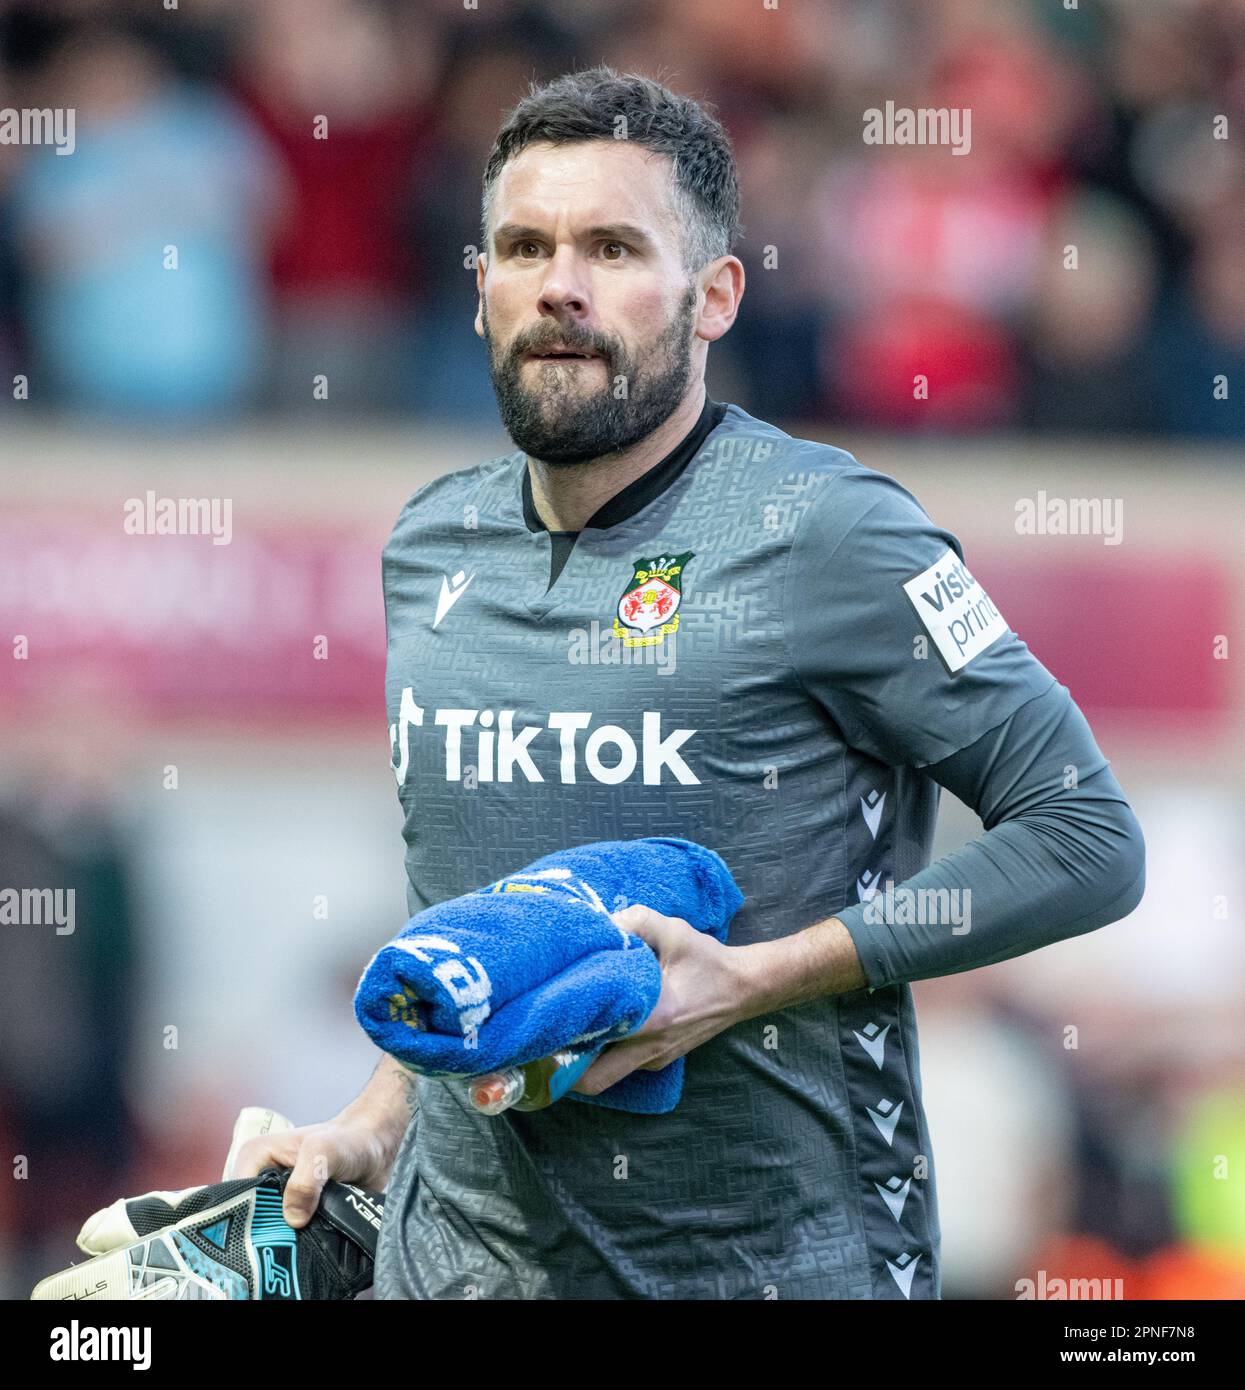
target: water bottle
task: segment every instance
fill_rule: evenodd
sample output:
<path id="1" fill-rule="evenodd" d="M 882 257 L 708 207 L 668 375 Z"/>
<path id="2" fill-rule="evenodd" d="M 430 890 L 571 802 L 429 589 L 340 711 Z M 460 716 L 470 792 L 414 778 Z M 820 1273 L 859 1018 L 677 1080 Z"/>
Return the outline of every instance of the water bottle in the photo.
<path id="1" fill-rule="evenodd" d="M 469 1078 L 468 1083 L 468 1099 L 476 1110 L 487 1115 L 496 1115 L 509 1108 L 528 1111 L 545 1108 L 561 1098 L 583 1074 L 602 1049 L 579 1051 L 567 1048 L 528 1064 Z"/>

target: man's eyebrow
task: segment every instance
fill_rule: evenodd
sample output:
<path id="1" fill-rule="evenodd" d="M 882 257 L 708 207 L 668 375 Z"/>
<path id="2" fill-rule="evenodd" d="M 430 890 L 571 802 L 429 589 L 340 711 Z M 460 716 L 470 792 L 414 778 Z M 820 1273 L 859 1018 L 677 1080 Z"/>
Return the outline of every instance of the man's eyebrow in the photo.
<path id="1" fill-rule="evenodd" d="M 544 233 L 535 227 L 516 223 L 505 223 L 495 229 L 493 234 L 495 243 L 505 240 L 536 239 L 535 240 L 543 239 Z"/>
<path id="2" fill-rule="evenodd" d="M 600 224 L 587 228 L 583 235 L 592 240 L 611 239 L 635 243 L 646 248 L 654 246 L 654 237 L 638 225 L 625 223 Z M 531 225 L 516 223 L 505 223 L 494 229 L 494 243 L 527 239 L 541 241 L 546 239 L 546 233 Z"/>
<path id="3" fill-rule="evenodd" d="M 586 235 L 593 239 L 616 239 L 622 241 L 634 242 L 647 247 L 653 244 L 653 237 L 641 227 L 625 223 L 615 223 L 595 226 L 587 229 Z"/>

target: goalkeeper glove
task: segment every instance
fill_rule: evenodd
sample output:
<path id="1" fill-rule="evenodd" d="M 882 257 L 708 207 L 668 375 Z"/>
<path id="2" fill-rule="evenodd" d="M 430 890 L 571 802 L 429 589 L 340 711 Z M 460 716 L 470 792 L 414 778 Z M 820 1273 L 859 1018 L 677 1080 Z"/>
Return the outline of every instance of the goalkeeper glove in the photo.
<path id="1" fill-rule="evenodd" d="M 36 1300 L 105 1299 L 348 1300 L 370 1286 L 384 1199 L 353 1185 L 329 1180 L 310 1223 L 297 1231 L 284 1220 L 282 1205 L 288 1169 L 267 1168 L 257 1176 L 120 1200 L 90 1218 L 79 1233 L 78 1244 L 92 1258 L 40 1281 L 30 1297 Z"/>

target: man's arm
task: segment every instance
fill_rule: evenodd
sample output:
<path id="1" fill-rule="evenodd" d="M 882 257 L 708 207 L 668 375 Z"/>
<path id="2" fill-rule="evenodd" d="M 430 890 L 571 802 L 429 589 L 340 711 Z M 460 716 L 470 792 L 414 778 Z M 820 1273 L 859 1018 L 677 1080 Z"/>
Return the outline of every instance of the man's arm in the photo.
<path id="1" fill-rule="evenodd" d="M 831 916 L 789 937 L 737 949 L 752 956 L 750 966 L 742 978 L 739 1021 L 810 1001 L 821 996 L 842 994 L 863 988 L 868 984 L 854 941 L 841 920 Z"/>
<path id="2" fill-rule="evenodd" d="M 895 888 L 789 937 L 740 949 L 752 953 L 745 1017 L 830 994 L 957 973 L 1007 959 L 1108 924 L 1134 910 L 1144 889 L 1144 845 L 1140 827 L 1081 714 L 1063 686 L 1056 686 L 1021 707 L 999 727 L 927 772 L 981 815 L 986 832 L 959 851 L 949 854 Z M 949 915 L 928 911 L 952 905 Z"/>
<path id="3" fill-rule="evenodd" d="M 381 1058 L 368 1082 L 358 1096 L 341 1111 L 337 1119 L 364 1122 L 381 1135 L 387 1149 L 395 1152 L 418 1109 L 417 1077 L 386 1052 Z"/>
<path id="4" fill-rule="evenodd" d="M 822 923 L 759 957 L 806 998 L 810 972 L 832 988 L 850 988 L 853 977 L 874 988 L 977 968 L 1104 925 L 1133 910 L 1143 887 L 1144 848 L 1139 827 L 1085 720 L 1069 695 L 1009 628 L 965 563 L 959 540 L 932 521 L 914 497 L 893 480 L 856 466 L 836 476 L 808 508 L 793 542 L 783 604 L 792 666 L 809 695 L 829 713 L 848 746 L 887 765 L 922 770 L 980 814 L 987 833 L 885 893 L 841 910 L 835 923 Z M 852 976 L 844 932 L 855 948 L 860 973 Z M 944 905 L 964 920 L 936 920 Z"/>

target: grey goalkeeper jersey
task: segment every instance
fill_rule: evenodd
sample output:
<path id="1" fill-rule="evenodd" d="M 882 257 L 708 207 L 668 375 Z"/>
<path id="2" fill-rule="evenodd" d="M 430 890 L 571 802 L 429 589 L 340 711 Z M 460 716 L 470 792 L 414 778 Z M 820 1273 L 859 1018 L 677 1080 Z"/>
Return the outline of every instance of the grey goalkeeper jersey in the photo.
<path id="1" fill-rule="evenodd" d="M 920 978 L 920 952 L 899 979 L 885 965 L 926 931 L 952 970 L 972 935 L 870 920 L 866 907 L 928 865 L 939 788 L 925 769 L 970 745 L 1056 685 L 974 580 L 954 536 L 933 523 L 905 488 L 831 447 L 791 437 L 735 407 L 709 403 L 684 447 L 609 501 L 576 538 L 551 536 L 536 516 L 521 452 L 438 478 L 415 493 L 398 519 L 383 560 L 388 642 L 387 697 L 392 764 L 404 813 L 410 912 L 482 886 L 553 850 L 594 840 L 673 835 L 693 839 L 721 853 L 746 897 L 728 940 L 737 945 L 783 937 L 843 910 L 872 987 L 776 1011 L 732 1027 L 687 1054 L 683 1099 L 669 1115 L 633 1115 L 567 1098 L 543 1112 L 477 1116 L 453 1084 L 420 1078 L 418 1107 L 394 1168 L 376 1268 L 379 1298 L 745 1298 L 926 1299 L 939 1297 L 939 1235 L 930 1144 L 920 1093 L 917 1033 L 908 979 Z"/>

